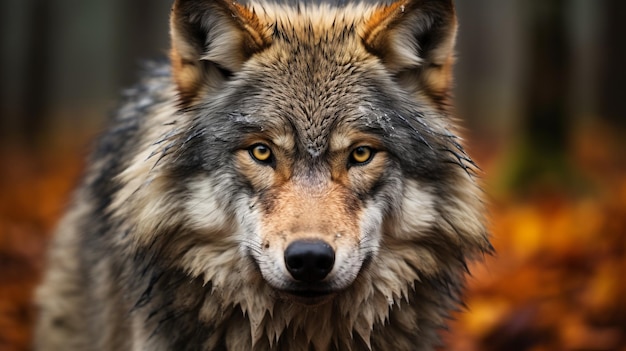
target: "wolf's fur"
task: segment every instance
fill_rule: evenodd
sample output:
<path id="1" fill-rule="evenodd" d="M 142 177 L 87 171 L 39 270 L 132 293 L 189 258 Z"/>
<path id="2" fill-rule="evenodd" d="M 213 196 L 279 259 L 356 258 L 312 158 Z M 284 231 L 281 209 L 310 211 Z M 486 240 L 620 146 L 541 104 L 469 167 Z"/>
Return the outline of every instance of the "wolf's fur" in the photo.
<path id="1" fill-rule="evenodd" d="M 491 249 L 484 226 L 481 195 L 473 179 L 473 164 L 462 149 L 451 115 L 450 90 L 456 23 L 452 0 L 403 0 L 392 4 L 318 2 L 307 4 L 259 2 L 243 4 L 222 0 L 176 0 L 171 17 L 172 48 L 170 65 L 155 65 L 141 84 L 129 91 L 110 131 L 101 138 L 71 210 L 61 223 L 50 256 L 50 267 L 36 297 L 41 308 L 36 338 L 37 350 L 432 350 L 449 313 L 459 303 L 466 263 Z M 295 240 L 322 240 L 335 250 L 333 270 L 320 282 L 307 285 L 294 280 L 285 267 L 284 249 Z M 253 160 L 250 148 L 259 143 L 269 146 L 273 155 L 268 164 Z M 351 161 L 351 151 L 365 145 L 376 153 L 363 164 Z M 312 292 L 323 295 L 315 299 L 297 294 Z"/>

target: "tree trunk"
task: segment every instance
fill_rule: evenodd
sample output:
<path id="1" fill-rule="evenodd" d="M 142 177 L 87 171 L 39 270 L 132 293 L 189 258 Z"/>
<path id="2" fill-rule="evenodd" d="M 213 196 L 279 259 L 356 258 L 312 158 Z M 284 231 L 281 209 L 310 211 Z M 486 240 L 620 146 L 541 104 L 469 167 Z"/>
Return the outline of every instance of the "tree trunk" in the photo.
<path id="1" fill-rule="evenodd" d="M 567 159 L 569 132 L 568 118 L 571 118 L 568 109 L 570 94 L 570 82 L 572 62 L 570 55 L 569 38 L 566 27 L 567 0 L 528 0 L 525 2 L 527 27 L 529 31 L 528 42 L 528 72 L 524 88 L 526 109 L 520 131 L 521 139 L 517 149 L 511 157 L 512 163 L 510 169 L 512 173 L 506 177 L 507 184 L 517 195 L 523 195 L 556 189 L 572 190 L 576 175 Z"/>

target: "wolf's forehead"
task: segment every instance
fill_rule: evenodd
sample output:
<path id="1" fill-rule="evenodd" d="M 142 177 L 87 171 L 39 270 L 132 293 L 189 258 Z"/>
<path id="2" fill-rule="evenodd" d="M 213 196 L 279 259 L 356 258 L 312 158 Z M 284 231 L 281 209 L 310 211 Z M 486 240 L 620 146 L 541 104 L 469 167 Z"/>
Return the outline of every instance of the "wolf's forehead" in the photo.
<path id="1" fill-rule="evenodd" d="M 357 142 L 361 141 L 366 134 L 371 136 L 367 139 L 378 138 L 380 126 L 367 123 L 371 116 L 361 114 L 363 109 L 354 110 L 350 108 L 344 111 L 326 115 L 322 114 L 315 114 L 311 117 L 296 113 L 291 113 L 284 111 L 268 109 L 263 113 L 263 117 L 256 121 L 262 125 L 257 130 L 262 130 L 266 137 L 284 150 L 302 152 L 316 158 L 325 154 L 344 150 L 352 146 Z"/>
<path id="2" fill-rule="evenodd" d="M 295 147 L 315 157 L 330 149 L 341 149 L 348 140 L 341 129 L 362 117 L 362 100 L 367 94 L 364 84 L 364 77 L 371 75 L 372 55 L 366 51 L 362 43 L 360 28 L 376 7 L 362 3 L 346 5 L 340 7 L 321 4 L 282 5 L 263 3 L 251 4 L 254 11 L 272 32 L 273 43 L 268 49 L 260 53 L 254 59 L 258 82 L 265 87 L 266 106 L 264 110 L 265 120 L 276 127 L 275 139 L 288 149 Z"/>
<path id="3" fill-rule="evenodd" d="M 303 130 L 297 131 L 292 129 L 286 128 L 280 132 L 272 134 L 272 142 L 285 150 L 299 150 L 306 153 L 311 157 L 316 158 L 328 152 L 334 152 L 344 150 L 351 146 L 355 142 L 354 134 L 359 132 L 355 130 L 351 130 L 345 126 L 342 128 L 334 128 L 329 125 L 323 128 Z"/>
<path id="4" fill-rule="evenodd" d="M 261 122 L 274 132 L 272 138 L 279 140 L 289 149 L 296 147 L 301 150 L 305 150 L 315 158 L 328 149 L 341 148 L 332 140 L 344 140 L 343 130 L 353 130 L 359 125 L 358 121 L 365 117 L 362 105 L 363 101 L 368 94 L 358 81 L 358 77 L 335 67 L 320 70 L 312 69 L 305 72 L 286 72 L 272 82 L 265 99 L 259 104 L 263 107 L 259 111 L 262 116 Z"/>

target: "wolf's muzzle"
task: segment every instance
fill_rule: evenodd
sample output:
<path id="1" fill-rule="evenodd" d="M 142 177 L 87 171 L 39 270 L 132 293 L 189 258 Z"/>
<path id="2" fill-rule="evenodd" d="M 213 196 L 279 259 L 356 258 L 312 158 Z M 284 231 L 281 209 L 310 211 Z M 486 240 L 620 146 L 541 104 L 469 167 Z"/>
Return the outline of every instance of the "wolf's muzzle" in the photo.
<path id="1" fill-rule="evenodd" d="M 335 259 L 335 253 L 332 247 L 324 241 L 299 240 L 290 244 L 285 251 L 284 256 L 286 267 L 294 279 L 301 282 L 310 283 L 318 282 L 324 279 L 331 271 L 333 267 Z"/>

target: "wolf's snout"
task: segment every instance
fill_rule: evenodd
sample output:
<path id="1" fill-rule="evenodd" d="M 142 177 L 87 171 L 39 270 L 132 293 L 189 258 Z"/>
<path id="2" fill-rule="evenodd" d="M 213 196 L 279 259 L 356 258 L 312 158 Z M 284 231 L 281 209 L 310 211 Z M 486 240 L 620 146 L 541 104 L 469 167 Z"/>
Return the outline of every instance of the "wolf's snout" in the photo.
<path id="1" fill-rule="evenodd" d="M 324 241 L 313 241 L 301 240 L 291 243 L 287 248 L 284 255 L 286 267 L 294 279 L 304 282 L 311 283 L 321 281 L 329 274 L 333 267 L 335 258 L 335 254 L 333 248 Z"/>

